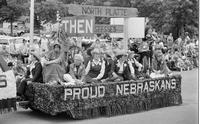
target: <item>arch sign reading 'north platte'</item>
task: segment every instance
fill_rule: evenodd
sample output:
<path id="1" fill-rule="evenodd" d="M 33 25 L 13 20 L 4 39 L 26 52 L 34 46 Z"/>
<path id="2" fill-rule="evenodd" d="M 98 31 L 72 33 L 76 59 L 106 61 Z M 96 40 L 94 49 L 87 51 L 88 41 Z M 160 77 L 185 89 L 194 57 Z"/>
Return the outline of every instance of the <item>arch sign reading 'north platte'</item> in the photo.
<path id="1" fill-rule="evenodd" d="M 131 8 L 117 7 L 113 7 L 97 6 L 81 5 L 69 4 L 68 6 L 67 4 L 68 10 L 68 11 L 70 14 L 77 15 L 82 15 L 93 16 L 106 17 L 123 18 L 132 17 L 136 17 L 138 12 L 136 8 Z"/>

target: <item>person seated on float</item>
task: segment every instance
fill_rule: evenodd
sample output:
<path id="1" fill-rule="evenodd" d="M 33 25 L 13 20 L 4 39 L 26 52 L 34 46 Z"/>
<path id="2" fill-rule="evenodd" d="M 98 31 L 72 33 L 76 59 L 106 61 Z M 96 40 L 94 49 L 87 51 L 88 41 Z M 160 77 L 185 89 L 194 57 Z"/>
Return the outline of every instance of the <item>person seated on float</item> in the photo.
<path id="1" fill-rule="evenodd" d="M 35 52 L 31 52 L 29 58 L 30 62 L 29 69 L 27 72 L 27 77 L 24 77 L 21 81 L 18 88 L 17 89 L 17 95 L 21 97 L 23 100 L 25 97 L 25 92 L 26 88 L 29 83 L 43 83 L 42 64 L 41 66 L 40 58 L 39 54 Z"/>
<path id="2" fill-rule="evenodd" d="M 154 52 L 153 65 L 152 71 L 153 71 L 150 75 L 151 79 L 152 78 L 164 77 L 170 75 L 171 73 L 170 69 L 168 67 L 164 58 L 164 56 L 161 50 L 159 49 Z"/>
<path id="3" fill-rule="evenodd" d="M 56 84 L 63 81 L 63 76 L 65 72 L 65 67 L 64 63 L 65 65 L 64 58 L 64 53 L 62 49 L 60 44 L 56 41 L 53 46 L 53 50 L 48 54 L 47 59 L 48 60 L 44 59 L 43 59 L 44 71 L 43 70 L 44 78 L 44 82 L 46 83 L 53 84 L 51 85 Z"/>
<path id="4" fill-rule="evenodd" d="M 27 73 L 26 73 L 27 71 L 27 67 L 22 64 L 23 62 L 22 61 L 18 59 L 18 60 L 15 61 L 17 62 L 12 62 L 13 64 L 13 68 L 12 68 L 16 79 L 16 83 L 17 87 L 18 87 L 22 79 L 27 77 Z"/>
<path id="5" fill-rule="evenodd" d="M 147 74 L 142 72 L 143 66 L 143 65 L 136 60 L 135 57 L 137 54 L 136 55 L 133 51 L 131 52 L 130 52 L 128 56 L 128 60 L 127 61 L 132 63 L 133 68 L 134 66 L 135 74 L 136 78 L 139 79 L 149 78 L 149 74 L 148 76 Z"/>
<path id="6" fill-rule="evenodd" d="M 69 53 L 69 64 L 73 63 L 75 53 L 76 54 L 80 54 L 81 52 L 81 48 L 77 46 L 74 45 L 70 47 L 69 50 L 68 55 Z"/>
<path id="7" fill-rule="evenodd" d="M 112 55 L 113 54 L 109 52 L 105 52 L 105 54 L 104 52 L 102 56 L 104 56 L 102 58 L 105 62 L 105 71 L 104 75 L 102 79 L 102 82 L 111 81 L 113 80 L 110 80 L 112 77 L 114 66 L 114 62 L 112 58 L 113 58 Z"/>
<path id="8" fill-rule="evenodd" d="M 68 83 L 64 83 L 65 85 L 69 85 L 82 84 L 84 81 L 85 83 L 85 65 L 82 63 L 84 62 L 83 57 L 81 54 L 75 54 L 74 59 L 74 63 L 70 64 L 69 74 L 64 74 L 64 78 L 63 76 L 64 80 Z"/>
<path id="9" fill-rule="evenodd" d="M 127 52 L 123 51 L 118 51 L 120 52 L 116 53 L 116 58 L 117 58 L 114 63 L 114 68 L 113 79 L 115 79 L 115 81 L 119 81 L 130 80 L 136 79 L 135 70 L 131 62 L 126 59 L 128 59 L 128 55 Z"/>
<path id="10" fill-rule="evenodd" d="M 96 49 L 94 48 L 100 49 L 102 44 L 101 43 L 99 39 L 95 39 L 97 40 L 89 47 L 92 49 Z"/>
<path id="11" fill-rule="evenodd" d="M 94 49 L 91 51 L 92 57 L 88 62 L 86 65 L 87 65 L 86 68 L 86 77 L 85 79 L 87 83 L 97 82 L 101 80 L 103 77 L 105 73 L 105 62 L 102 58 L 101 60 L 100 53 L 101 53 L 100 49 L 94 48 L 96 49 Z"/>

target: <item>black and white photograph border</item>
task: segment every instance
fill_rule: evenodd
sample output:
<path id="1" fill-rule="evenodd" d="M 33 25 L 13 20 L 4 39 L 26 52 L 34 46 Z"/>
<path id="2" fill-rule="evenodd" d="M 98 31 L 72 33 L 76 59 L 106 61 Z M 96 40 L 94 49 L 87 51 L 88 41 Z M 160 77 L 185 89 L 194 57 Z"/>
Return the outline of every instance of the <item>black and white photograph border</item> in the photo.
<path id="1" fill-rule="evenodd" d="M 87 123 L 108 124 L 118 124 L 122 123 L 129 124 L 199 124 L 199 91 L 200 87 L 199 82 L 199 31 L 199 15 L 200 17 L 199 9 L 200 5 L 198 0 L 0 0 L 0 124 L 23 124 L 28 123 L 33 124 L 72 123 L 89 124 Z"/>

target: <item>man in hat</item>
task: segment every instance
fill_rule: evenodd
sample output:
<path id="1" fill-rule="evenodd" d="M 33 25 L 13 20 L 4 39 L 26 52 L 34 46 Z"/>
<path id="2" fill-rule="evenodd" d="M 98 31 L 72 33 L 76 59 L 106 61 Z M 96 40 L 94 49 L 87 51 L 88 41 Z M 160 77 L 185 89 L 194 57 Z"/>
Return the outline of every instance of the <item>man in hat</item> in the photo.
<path id="1" fill-rule="evenodd" d="M 70 69 L 69 74 L 64 74 L 64 80 L 68 82 L 74 84 L 72 83 L 76 84 L 74 83 L 80 83 L 85 82 L 85 67 L 83 63 L 84 61 L 83 56 L 80 54 L 75 54 L 74 59 L 74 63 L 70 64 Z"/>
<path id="2" fill-rule="evenodd" d="M 40 59 L 40 55 L 39 57 L 38 53 L 34 52 L 31 52 L 29 58 L 31 64 L 29 65 L 29 69 L 27 71 L 27 77 L 21 80 L 21 81 L 18 88 L 17 89 L 17 95 L 21 97 L 23 99 L 25 99 L 25 91 L 28 84 L 32 82 L 39 83 L 43 83 L 42 64 L 41 66 Z"/>
<path id="3" fill-rule="evenodd" d="M 136 78 L 135 71 L 134 67 L 133 67 L 132 63 L 128 62 L 128 55 L 126 51 L 120 51 L 117 53 L 116 54 L 117 61 L 116 59 L 114 63 L 114 67 L 113 71 L 114 69 L 113 77 L 116 77 L 116 81 L 131 80 Z"/>
<path id="4" fill-rule="evenodd" d="M 143 65 L 137 61 L 135 57 L 138 55 L 136 54 L 132 51 L 133 52 L 129 52 L 128 61 L 127 59 L 128 63 L 131 63 L 135 71 L 135 75 L 137 79 L 149 78 L 149 74 L 148 76 L 145 72 L 144 74 L 142 70 L 143 70 Z"/>

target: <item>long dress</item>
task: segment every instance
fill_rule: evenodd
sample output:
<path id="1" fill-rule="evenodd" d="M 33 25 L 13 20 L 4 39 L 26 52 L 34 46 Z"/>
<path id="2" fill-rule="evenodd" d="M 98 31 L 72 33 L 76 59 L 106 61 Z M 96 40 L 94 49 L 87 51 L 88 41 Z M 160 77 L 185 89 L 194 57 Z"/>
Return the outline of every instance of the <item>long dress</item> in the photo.
<path id="1" fill-rule="evenodd" d="M 64 61 L 63 58 L 64 58 L 62 53 L 57 53 L 53 51 L 49 54 L 49 61 L 50 61 L 60 58 L 59 63 L 55 63 L 47 65 L 44 68 L 43 74 L 44 76 L 44 82 L 47 83 L 50 81 L 59 81 L 57 82 L 63 81 L 63 76 L 65 73 L 64 65 Z"/>

